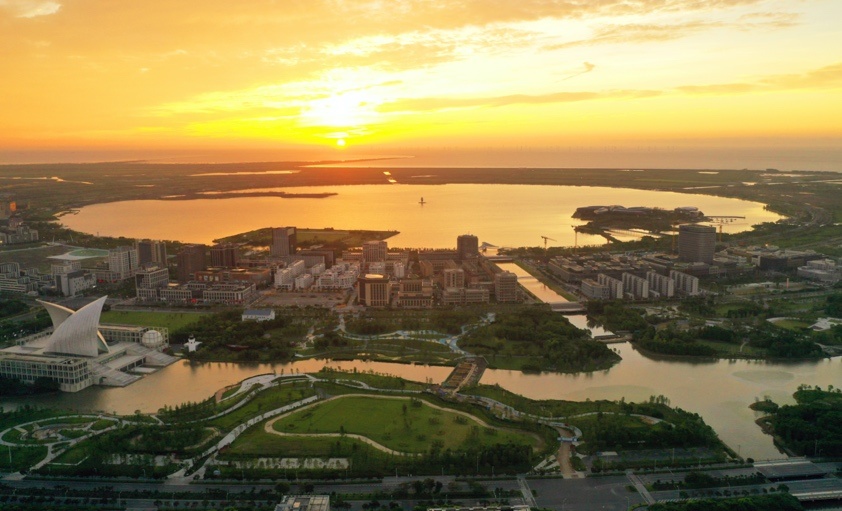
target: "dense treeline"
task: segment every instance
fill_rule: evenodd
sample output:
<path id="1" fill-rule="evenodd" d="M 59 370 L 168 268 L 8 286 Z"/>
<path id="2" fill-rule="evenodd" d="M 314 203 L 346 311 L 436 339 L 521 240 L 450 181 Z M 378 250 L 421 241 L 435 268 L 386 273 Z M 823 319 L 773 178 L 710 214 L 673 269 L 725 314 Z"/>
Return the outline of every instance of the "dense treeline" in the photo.
<path id="1" fill-rule="evenodd" d="M 14 315 L 19 314 L 28 310 L 28 305 L 20 300 L 12 299 L 7 300 L 0 300 L 0 318 L 3 318 Z"/>
<path id="2" fill-rule="evenodd" d="M 775 433 L 786 446 L 799 453 L 809 455 L 834 456 L 842 456 L 842 390 L 831 387 L 826 391 L 818 387 L 810 388 L 802 386 L 794 395 L 797 405 L 782 405 L 770 419 Z"/>
<path id="3" fill-rule="evenodd" d="M 676 408 L 668 410 L 666 398 L 652 396 L 649 403 L 630 403 L 620 402 L 622 413 L 605 413 L 599 412 L 588 421 L 579 418 L 572 421 L 581 426 L 589 451 L 622 450 L 633 448 L 642 448 L 699 447 L 719 447 L 720 442 L 714 430 L 704 422 L 701 416 Z M 665 411 L 669 412 L 669 422 L 665 421 L 646 427 L 628 427 L 640 420 L 630 415 L 637 414 L 661 418 L 665 417 Z"/>
<path id="4" fill-rule="evenodd" d="M 805 334 L 781 328 L 766 322 L 750 328 L 742 328 L 730 329 L 718 326 L 708 326 L 692 329 L 680 330 L 670 325 L 666 328 L 658 329 L 650 326 L 643 330 L 636 331 L 633 340 L 640 348 L 651 352 L 670 355 L 715 357 L 724 355 L 725 352 L 698 341 L 710 341 L 731 344 L 737 344 L 744 341 L 747 345 L 761 350 L 769 358 L 816 358 L 822 356 L 822 349 Z"/>
<path id="5" fill-rule="evenodd" d="M 39 377 L 30 385 L 19 380 L 0 377 L 0 396 L 16 396 L 55 392 L 59 391 L 59 383 L 51 379 L 43 377 Z"/>
<path id="6" fill-rule="evenodd" d="M 36 333 L 45 329 L 52 325 L 49 315 L 46 310 L 42 310 L 37 313 L 34 319 L 19 321 L 7 321 L 0 323 L 0 341 L 23 337 L 29 335 Z"/>
<path id="7" fill-rule="evenodd" d="M 624 331 L 633 332 L 647 328 L 648 324 L 644 318 L 642 311 L 628 307 L 619 301 L 611 302 L 607 302 L 595 300 L 587 302 L 587 309 L 588 315 L 599 319 L 607 329 L 616 332 Z"/>
<path id="8" fill-rule="evenodd" d="M 649 511 L 804 511 L 803 507 L 796 498 L 788 494 L 779 493 L 772 495 L 761 495 L 727 499 L 713 499 L 693 500 L 680 502 L 658 503 L 649 506 Z"/>
<path id="9" fill-rule="evenodd" d="M 201 321 L 173 334 L 173 342 L 184 342 L 191 333 L 202 343 L 201 349 L 191 354 L 189 358 L 201 360 L 270 361 L 287 360 L 292 357 L 293 351 L 290 344 L 296 340 L 301 340 L 309 328 L 309 322 L 297 321 L 290 317 L 281 315 L 270 321 L 241 321 L 241 310 L 228 310 L 206 317 Z"/>
<path id="10" fill-rule="evenodd" d="M 346 321 L 346 328 L 348 332 L 361 335 L 375 335 L 393 332 L 399 330 L 432 330 L 453 335 L 460 333 L 463 326 L 479 321 L 478 311 L 468 308 L 431 311 L 421 315 L 413 311 L 381 311 L 367 311 L 353 318 Z"/>
<path id="11" fill-rule="evenodd" d="M 528 364 L 536 369 L 547 369 L 563 371 L 581 371 L 607 367 L 619 360 L 619 356 L 604 344 L 590 340 L 587 333 L 574 327 L 564 316 L 544 306 L 522 308 L 518 313 L 503 313 L 498 315 L 493 323 L 476 329 L 460 340 L 460 347 L 477 354 L 491 356 L 492 363 L 498 356 L 509 357 L 530 357 Z"/>

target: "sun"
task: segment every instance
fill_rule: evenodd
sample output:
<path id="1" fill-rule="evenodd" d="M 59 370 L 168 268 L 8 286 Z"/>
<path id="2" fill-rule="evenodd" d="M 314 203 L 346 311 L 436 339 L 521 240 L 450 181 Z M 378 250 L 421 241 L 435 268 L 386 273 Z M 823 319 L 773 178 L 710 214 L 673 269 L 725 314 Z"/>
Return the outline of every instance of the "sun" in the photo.
<path id="1" fill-rule="evenodd" d="M 336 145 L 339 147 L 345 147 L 346 145 L 346 140 L 342 138 L 336 140 Z"/>

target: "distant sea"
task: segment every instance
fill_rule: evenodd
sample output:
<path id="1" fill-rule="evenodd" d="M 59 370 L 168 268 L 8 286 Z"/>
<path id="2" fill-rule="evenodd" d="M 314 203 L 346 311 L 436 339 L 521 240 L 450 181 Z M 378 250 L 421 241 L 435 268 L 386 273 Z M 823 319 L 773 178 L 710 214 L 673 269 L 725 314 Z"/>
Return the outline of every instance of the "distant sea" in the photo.
<path id="1" fill-rule="evenodd" d="M 274 161 L 341 161 L 338 165 L 362 167 L 407 167 L 430 168 L 453 167 L 488 168 L 665 168 L 688 169 L 757 169 L 800 170 L 842 172 L 842 141 L 818 147 L 805 147 L 801 148 L 768 146 L 729 148 L 716 147 L 706 148 L 640 147 L 634 148 L 608 147 L 598 148 L 562 147 L 551 149 L 502 149 L 493 147 L 472 149 L 445 149 L 421 147 L 391 148 L 374 154 L 369 148 L 321 149 L 291 149 L 247 151 L 156 151 L 134 150 L 106 151 L 20 151 L 0 150 L 0 164 L 83 163 L 114 161 L 141 161 L 151 163 L 224 163 Z"/>

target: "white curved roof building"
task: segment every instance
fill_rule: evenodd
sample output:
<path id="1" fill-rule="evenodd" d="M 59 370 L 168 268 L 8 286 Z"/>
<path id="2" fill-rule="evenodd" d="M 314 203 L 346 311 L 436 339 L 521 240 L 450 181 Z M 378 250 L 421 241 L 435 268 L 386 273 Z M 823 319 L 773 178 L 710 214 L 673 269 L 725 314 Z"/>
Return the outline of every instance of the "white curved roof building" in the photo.
<path id="1" fill-rule="evenodd" d="M 53 332 L 47 341 L 44 352 L 89 357 L 96 357 L 101 354 L 110 352 L 108 346 L 98 329 L 100 316 L 107 297 L 103 296 L 75 312 L 63 306 L 49 302 L 37 301 L 48 310 L 53 324 Z"/>

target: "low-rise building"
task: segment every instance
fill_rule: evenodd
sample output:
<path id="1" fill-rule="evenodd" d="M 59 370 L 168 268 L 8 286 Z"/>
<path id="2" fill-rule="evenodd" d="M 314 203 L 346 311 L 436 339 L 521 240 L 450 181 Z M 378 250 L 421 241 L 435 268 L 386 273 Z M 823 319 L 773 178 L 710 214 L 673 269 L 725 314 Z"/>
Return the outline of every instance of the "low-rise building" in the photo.
<path id="1" fill-rule="evenodd" d="M 606 300 L 611 298 L 611 292 L 609 287 L 589 278 L 583 279 L 580 284 L 580 290 L 585 297 L 592 300 Z"/>
<path id="2" fill-rule="evenodd" d="M 256 321 L 260 322 L 265 321 L 270 321 L 275 319 L 275 311 L 272 309 L 245 309 L 241 317 L 242 321 Z"/>

